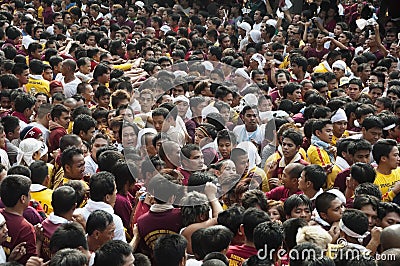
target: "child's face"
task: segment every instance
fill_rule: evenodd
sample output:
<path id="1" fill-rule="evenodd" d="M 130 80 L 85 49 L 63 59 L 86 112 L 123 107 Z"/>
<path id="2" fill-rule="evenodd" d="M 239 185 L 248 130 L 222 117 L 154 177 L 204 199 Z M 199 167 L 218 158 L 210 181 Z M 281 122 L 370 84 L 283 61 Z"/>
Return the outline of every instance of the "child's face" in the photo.
<path id="1" fill-rule="evenodd" d="M 323 216 L 322 218 L 331 224 L 335 222 L 339 222 L 342 217 L 343 212 L 345 208 L 344 209 L 343 203 L 338 199 L 340 198 L 337 198 L 331 202 L 331 205 L 327 212 L 324 216 L 326 217 L 324 218 Z"/>

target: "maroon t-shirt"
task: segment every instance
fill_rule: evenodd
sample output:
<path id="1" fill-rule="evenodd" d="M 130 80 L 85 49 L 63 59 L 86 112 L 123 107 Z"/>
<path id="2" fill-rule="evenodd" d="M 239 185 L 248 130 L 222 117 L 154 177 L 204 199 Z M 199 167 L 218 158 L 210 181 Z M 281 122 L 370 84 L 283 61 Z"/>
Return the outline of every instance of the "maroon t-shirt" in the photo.
<path id="1" fill-rule="evenodd" d="M 338 188 L 341 192 L 345 193 L 346 187 L 346 180 L 349 175 L 350 177 L 350 168 L 348 168 L 338 173 L 338 174 L 335 180 L 334 184 L 334 188 Z"/>
<path id="2" fill-rule="evenodd" d="M 164 235 L 169 234 L 179 233 L 182 227 L 182 218 L 180 209 L 176 208 L 161 212 L 156 212 L 150 211 L 140 217 L 137 221 L 137 225 L 140 237 L 139 252 L 151 257 L 155 242 L 160 237 Z"/>
<path id="3" fill-rule="evenodd" d="M 290 196 L 291 196 L 289 189 L 285 188 L 283 185 L 273 189 L 266 193 L 267 198 L 271 200 L 281 201 L 283 202 Z M 299 190 L 294 194 L 302 194 L 304 193 L 300 190 Z"/>
<path id="4" fill-rule="evenodd" d="M 316 48 L 310 48 L 305 54 L 305 56 L 306 58 L 315 57 L 321 60 L 325 54 L 329 53 L 329 50 L 325 48 L 324 47 L 321 51 L 317 51 Z"/>
<path id="5" fill-rule="evenodd" d="M 5 211 L 5 209 L 0 209 L 0 212 L 5 218 L 8 230 L 8 237 L 6 241 L 2 243 L 2 245 L 7 256 L 9 256 L 14 247 L 22 242 L 26 242 L 25 249 L 26 247 L 26 254 L 20 259 L 16 262 L 25 265 L 28 259 L 32 256 L 36 256 L 36 236 L 34 227 L 22 216 L 15 214 L 10 213 Z"/>
<path id="6" fill-rule="evenodd" d="M 132 212 L 132 205 L 131 203 L 134 197 L 128 192 L 127 195 L 122 195 L 118 193 L 117 192 L 116 199 L 116 200 L 114 208 L 115 214 L 117 214 L 122 220 L 124 227 L 127 229 L 129 234 L 132 235 L 132 231 L 130 228 L 130 220 Z"/>
<path id="7" fill-rule="evenodd" d="M 61 224 L 53 224 L 47 217 L 47 219 L 43 221 L 42 225 L 43 231 L 43 240 L 40 253 L 41 253 L 41 257 L 45 260 L 43 261 L 47 261 L 51 259 L 51 253 L 49 247 L 49 245 L 51 237 L 59 226 L 63 225 Z"/>
<path id="8" fill-rule="evenodd" d="M 257 255 L 257 249 L 254 247 L 249 246 L 242 244 L 244 245 L 237 245 L 229 246 L 229 248 L 226 254 L 226 255 L 229 260 L 229 265 L 236 265 L 240 266 L 243 262 L 249 258 L 254 255 Z"/>

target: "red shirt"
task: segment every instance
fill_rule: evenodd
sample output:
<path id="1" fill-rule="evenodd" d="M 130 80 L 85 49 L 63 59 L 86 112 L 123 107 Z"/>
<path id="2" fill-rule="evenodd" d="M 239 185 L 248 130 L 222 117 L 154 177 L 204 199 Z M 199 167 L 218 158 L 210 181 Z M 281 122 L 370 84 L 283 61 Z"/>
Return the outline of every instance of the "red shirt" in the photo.
<path id="1" fill-rule="evenodd" d="M 36 256 L 36 236 L 34 227 L 22 216 L 15 214 L 10 213 L 5 211 L 5 209 L 1 209 L 0 212 L 5 218 L 8 229 L 8 237 L 6 241 L 2 243 L 2 245 L 7 256 L 10 255 L 11 251 L 15 248 L 15 246 L 22 242 L 26 242 L 25 249 L 26 247 L 26 254 L 20 259 L 16 262 L 25 265 L 28 259 L 32 256 Z"/>
<path id="2" fill-rule="evenodd" d="M 254 255 L 257 255 L 257 249 L 254 247 L 248 246 L 244 244 L 243 245 L 239 245 L 229 246 L 229 248 L 226 254 L 226 255 L 229 260 L 229 265 L 236 265 L 240 266 L 243 262 L 249 258 Z"/>
<path id="3" fill-rule="evenodd" d="M 289 189 L 285 188 L 283 185 L 273 189 L 268 192 L 266 192 L 266 195 L 268 199 L 280 201 L 284 202 L 289 196 L 291 196 Z M 304 193 L 300 190 L 299 190 L 294 194 L 302 194 Z"/>

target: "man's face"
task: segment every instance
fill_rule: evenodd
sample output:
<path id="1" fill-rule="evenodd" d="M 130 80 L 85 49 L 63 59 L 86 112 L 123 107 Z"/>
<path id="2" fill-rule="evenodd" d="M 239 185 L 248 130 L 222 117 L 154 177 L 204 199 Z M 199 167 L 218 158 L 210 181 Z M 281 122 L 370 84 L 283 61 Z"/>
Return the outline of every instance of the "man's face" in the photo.
<path id="1" fill-rule="evenodd" d="M 284 138 L 282 141 L 282 151 L 284 158 L 290 160 L 296 155 L 299 150 L 299 146 L 296 146 L 292 139 L 288 138 Z"/>
<path id="2" fill-rule="evenodd" d="M 40 48 L 38 49 L 37 49 L 32 53 L 32 57 L 35 59 L 41 60 L 43 50 Z"/>
<path id="3" fill-rule="evenodd" d="M 285 167 L 282 174 L 282 179 L 281 181 L 285 188 L 292 189 L 298 188 L 298 181 L 296 177 L 291 178 L 290 172 L 292 171 L 293 167 L 294 166 L 289 165 Z"/>
<path id="4" fill-rule="evenodd" d="M 70 121 L 71 117 L 70 119 L 70 113 L 68 112 L 62 112 L 61 116 L 58 118 L 53 119 L 56 121 L 54 122 L 56 122 L 66 129 L 68 128 Z"/>
<path id="5" fill-rule="evenodd" d="M 6 223 L 6 221 L 5 221 L 1 224 L 0 225 L 0 242 L 2 243 L 6 241 L 8 237 L 8 229 Z"/>
<path id="6" fill-rule="evenodd" d="M 386 160 L 386 164 L 393 170 L 397 168 L 399 159 L 399 151 L 397 147 L 395 145 L 392 149 L 392 150 L 387 157 L 385 155 Z"/>
<path id="7" fill-rule="evenodd" d="M 93 87 L 89 84 L 87 84 L 85 90 L 83 94 L 82 92 L 82 95 L 85 99 L 86 102 L 90 102 L 93 101 L 94 93 Z"/>
<path id="8" fill-rule="evenodd" d="M 236 173 L 242 176 L 243 175 L 247 173 L 249 165 L 249 160 L 248 155 L 243 155 L 238 157 L 235 163 L 236 171 Z"/>
<path id="9" fill-rule="evenodd" d="M 143 113 L 146 113 L 151 111 L 151 108 L 153 104 L 153 98 L 151 94 L 142 94 L 139 98 L 139 102 L 141 106 L 141 109 Z"/>
<path id="10" fill-rule="evenodd" d="M 107 226 L 103 231 L 99 231 L 99 233 L 96 239 L 99 243 L 103 243 L 103 244 L 113 239 L 114 237 L 115 226 L 114 221 L 107 225 Z"/>
<path id="11" fill-rule="evenodd" d="M 331 143 L 333 134 L 333 125 L 331 124 L 327 124 L 321 131 L 317 130 L 316 132 L 317 136 L 318 137 L 323 141 L 327 143 Z"/>
<path id="12" fill-rule="evenodd" d="M 155 116 L 151 117 L 153 118 L 153 122 L 154 128 L 158 131 L 156 132 L 161 132 L 162 130 L 165 119 L 162 115 L 160 116 Z"/>
<path id="13" fill-rule="evenodd" d="M 359 162 L 366 163 L 370 163 L 370 151 L 368 150 L 358 150 L 360 151 L 356 151 L 353 157 L 353 159 L 354 163 Z"/>
<path id="14" fill-rule="evenodd" d="M 332 224 L 332 223 L 340 221 L 340 220 L 342 217 L 342 216 L 344 209 L 343 203 L 337 198 L 331 202 L 330 208 L 328 208 L 325 218 L 321 216 L 321 217 L 329 223 Z"/>
<path id="15" fill-rule="evenodd" d="M 83 132 L 83 134 L 81 136 L 82 139 L 86 141 L 90 142 L 93 137 L 95 133 L 95 129 L 96 131 L 95 127 L 90 128 L 87 132 Z"/>
<path id="16" fill-rule="evenodd" d="M 364 128 L 362 128 L 363 138 L 369 142 L 373 145 L 381 138 L 382 134 L 382 129 L 380 128 L 375 127 L 367 130 Z"/>
<path id="17" fill-rule="evenodd" d="M 288 81 L 285 74 L 281 74 L 279 75 L 278 75 L 276 83 L 278 91 L 282 91 L 284 86 L 288 83 Z"/>
<path id="18" fill-rule="evenodd" d="M 108 145 L 108 141 L 105 139 L 101 138 L 97 138 L 92 145 L 91 154 L 92 158 L 96 161 L 97 161 L 96 154 L 98 149 L 104 146 L 106 146 Z"/>
<path id="19" fill-rule="evenodd" d="M 82 74 L 87 74 L 91 73 L 91 64 L 90 60 L 87 60 L 86 63 L 79 68 L 80 72 L 84 73 Z"/>
<path id="20" fill-rule="evenodd" d="M 300 218 L 305 219 L 308 223 L 311 219 L 311 212 L 309 206 L 305 205 L 300 205 L 291 210 L 291 214 L 290 218 Z"/>
<path id="21" fill-rule="evenodd" d="M 9 97 L 1 97 L 0 102 L 1 108 L 8 109 L 12 108 L 11 107 L 11 102 Z"/>
<path id="22" fill-rule="evenodd" d="M 135 259 L 133 255 L 134 254 L 129 254 L 131 255 L 125 256 L 124 257 L 123 265 L 121 266 L 134 266 L 134 263 Z"/>
<path id="23" fill-rule="evenodd" d="M 360 210 L 368 217 L 368 221 L 369 225 L 368 231 L 372 231 L 371 230 L 375 225 L 376 227 L 378 217 L 377 210 L 374 210 L 372 205 L 364 205 Z"/>
<path id="24" fill-rule="evenodd" d="M 342 137 L 342 136 L 345 131 L 347 127 L 347 121 L 343 121 L 345 120 L 341 121 L 340 121 L 333 123 L 333 135 L 334 135 L 338 138 Z"/>
<path id="25" fill-rule="evenodd" d="M 84 157 L 82 154 L 78 154 L 73 157 L 72 164 L 70 165 L 66 165 L 66 169 L 65 169 L 67 173 L 66 173 L 68 178 L 76 180 L 80 180 L 83 178 L 83 174 L 85 170 L 85 164 Z"/>
<path id="26" fill-rule="evenodd" d="M 372 99 L 374 103 L 375 101 L 375 100 L 383 95 L 383 94 L 382 90 L 377 88 L 372 88 L 374 89 L 370 89 L 368 95 L 369 93 L 369 95 Z"/>
<path id="27" fill-rule="evenodd" d="M 182 162 L 186 162 L 185 168 L 190 171 L 194 172 L 195 171 L 199 171 L 203 169 L 204 162 L 204 158 L 202 152 L 198 150 L 193 150 L 192 152 L 191 150 L 189 161 L 188 158 L 182 158 Z"/>
<path id="28" fill-rule="evenodd" d="M 20 83 L 23 85 L 28 83 L 29 69 L 25 69 L 21 74 L 22 75 L 16 75 Z"/>
<path id="29" fill-rule="evenodd" d="M 225 37 L 222 41 L 221 47 L 224 49 L 231 47 L 231 41 L 229 37 L 227 37 L 229 36 Z"/>
<path id="30" fill-rule="evenodd" d="M 353 100 L 354 100 L 360 95 L 361 91 L 358 85 L 356 84 L 349 84 L 348 89 L 347 87 L 346 94 Z"/>
<path id="31" fill-rule="evenodd" d="M 256 127 L 257 125 L 257 120 L 258 112 L 256 110 L 250 109 L 248 110 L 247 110 L 243 116 L 243 120 L 245 125 L 249 127 Z"/>
<path id="32" fill-rule="evenodd" d="M 137 136 L 133 128 L 134 127 L 129 126 L 122 128 L 122 143 L 123 147 L 135 147 L 137 143 Z"/>
<path id="33" fill-rule="evenodd" d="M 398 224 L 400 223 L 400 215 L 396 212 L 388 212 L 385 217 L 383 217 L 380 225 L 382 228 L 385 228 L 391 225 Z"/>
<path id="34" fill-rule="evenodd" d="M 390 92 L 390 93 L 387 94 L 387 97 L 391 99 L 393 103 L 394 102 L 396 101 L 400 98 L 394 93 Z"/>

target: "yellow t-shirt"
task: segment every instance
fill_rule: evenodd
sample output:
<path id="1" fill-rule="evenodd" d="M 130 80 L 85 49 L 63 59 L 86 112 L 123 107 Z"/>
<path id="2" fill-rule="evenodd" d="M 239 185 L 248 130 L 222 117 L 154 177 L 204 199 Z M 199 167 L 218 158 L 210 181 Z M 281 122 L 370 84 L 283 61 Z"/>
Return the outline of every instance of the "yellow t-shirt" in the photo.
<path id="1" fill-rule="evenodd" d="M 316 147 L 317 146 L 312 145 L 308 148 L 307 152 L 307 156 L 311 164 L 316 164 L 321 166 L 325 166 L 326 165 L 331 164 L 331 162 L 328 154 L 324 149 Z"/>
<path id="2" fill-rule="evenodd" d="M 385 175 L 377 171 L 376 172 L 376 177 L 374 183 L 376 185 L 377 185 L 382 193 L 382 195 L 384 195 L 389 192 L 389 191 L 394 185 L 397 181 L 400 181 L 400 168 L 396 168 L 398 169 L 393 170 L 391 174 L 387 175 Z"/>
<path id="3" fill-rule="evenodd" d="M 342 138 L 346 138 L 349 137 L 350 134 L 349 133 L 346 129 L 345 131 L 341 137 L 339 138 L 337 138 L 334 134 L 332 137 L 332 142 L 331 140 L 332 145 L 336 146 L 336 144 L 338 140 L 338 139 Z"/>
<path id="4" fill-rule="evenodd" d="M 327 189 L 333 188 L 334 183 L 337 176 L 342 170 L 335 164 L 332 169 L 331 173 L 330 173 L 327 175 L 326 186 Z"/>
<path id="5" fill-rule="evenodd" d="M 50 98 L 50 90 L 49 81 L 42 79 L 40 80 L 29 77 L 28 82 L 25 86 L 28 93 L 29 93 L 32 95 L 33 95 L 40 92 L 47 94 Z"/>
<path id="6" fill-rule="evenodd" d="M 51 204 L 53 190 L 47 188 L 40 191 L 35 192 L 31 192 L 31 198 L 37 201 L 42 205 L 43 209 L 47 215 L 48 215 L 53 212 L 53 208 Z"/>

